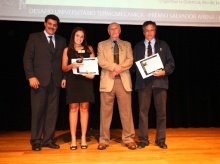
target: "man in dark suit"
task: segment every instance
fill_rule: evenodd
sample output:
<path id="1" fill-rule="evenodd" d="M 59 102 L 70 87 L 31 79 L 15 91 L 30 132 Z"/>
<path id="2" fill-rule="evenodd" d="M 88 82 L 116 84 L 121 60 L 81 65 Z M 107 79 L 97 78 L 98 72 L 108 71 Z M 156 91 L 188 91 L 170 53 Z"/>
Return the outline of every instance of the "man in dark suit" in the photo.
<path id="1" fill-rule="evenodd" d="M 156 70 L 153 74 L 153 76 L 143 79 L 137 67 L 136 68 L 136 81 L 135 88 L 138 92 L 139 104 L 139 123 L 138 134 L 140 142 L 138 145 L 139 149 L 149 145 L 148 134 L 148 116 L 151 100 L 153 94 L 153 98 L 156 112 L 156 136 L 155 141 L 156 145 L 163 149 L 168 148 L 165 142 L 166 138 L 166 104 L 168 84 L 168 76 L 173 72 L 175 67 L 173 58 L 169 47 L 167 43 L 159 39 L 155 38 L 156 30 L 156 23 L 151 21 L 147 21 L 143 23 L 142 29 L 145 39 L 142 41 L 136 44 L 133 51 L 134 55 L 134 60 L 135 62 L 145 58 L 152 54 L 158 53 L 162 61 L 164 68 L 163 70 Z"/>
<path id="2" fill-rule="evenodd" d="M 23 60 L 24 67 L 26 78 L 29 82 L 31 89 L 30 93 L 31 97 L 32 118 L 31 127 L 31 137 L 30 141 L 32 146 L 32 150 L 36 151 L 40 151 L 42 146 L 57 149 L 59 149 L 59 145 L 55 144 L 53 141 L 55 134 L 55 129 L 58 112 L 59 102 L 60 87 L 65 88 L 66 82 L 63 75 L 61 67 L 63 50 L 66 46 L 66 40 L 62 37 L 55 34 L 59 24 L 59 18 L 54 15 L 46 15 L 44 24 L 45 30 L 41 32 L 30 34 L 29 38 L 27 42 Z"/>

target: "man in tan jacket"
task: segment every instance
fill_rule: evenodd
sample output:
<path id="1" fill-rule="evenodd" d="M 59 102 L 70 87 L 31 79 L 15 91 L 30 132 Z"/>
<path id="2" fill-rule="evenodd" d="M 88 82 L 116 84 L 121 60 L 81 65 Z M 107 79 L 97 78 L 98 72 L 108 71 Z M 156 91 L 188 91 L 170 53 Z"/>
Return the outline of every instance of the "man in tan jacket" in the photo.
<path id="1" fill-rule="evenodd" d="M 128 148 L 132 150 L 136 149 L 136 144 L 134 141 L 135 132 L 134 128 L 132 112 L 131 105 L 131 96 L 132 86 L 130 74 L 129 69 L 133 63 L 133 57 L 131 45 L 129 42 L 121 40 L 119 37 L 121 32 L 121 28 L 118 23 L 112 22 L 108 27 L 109 39 L 98 43 L 98 51 L 97 53 L 99 66 L 103 69 L 101 70 L 100 85 L 100 99 L 101 103 L 100 120 L 100 135 L 98 149 L 103 151 L 109 145 L 110 139 L 110 127 L 112 118 L 115 96 L 117 99 L 118 105 L 121 122 L 123 130 L 122 131 L 122 140 Z"/>

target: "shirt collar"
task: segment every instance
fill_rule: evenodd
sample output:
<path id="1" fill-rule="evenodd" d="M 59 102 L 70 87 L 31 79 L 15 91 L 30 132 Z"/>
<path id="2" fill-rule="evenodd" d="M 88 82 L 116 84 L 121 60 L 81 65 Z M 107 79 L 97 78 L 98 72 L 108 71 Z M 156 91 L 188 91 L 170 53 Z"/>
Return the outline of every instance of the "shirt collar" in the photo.
<path id="1" fill-rule="evenodd" d="M 116 42 L 119 43 L 119 39 L 115 40 L 113 40 L 111 37 L 111 42 L 114 43 L 113 41 L 118 41 Z"/>
<path id="2" fill-rule="evenodd" d="M 154 38 L 150 41 L 152 46 L 153 45 L 154 45 L 156 41 L 156 39 Z M 144 41 L 145 45 L 148 45 L 149 40 L 145 39 Z"/>
<path id="3" fill-rule="evenodd" d="M 49 35 L 44 29 L 44 33 L 48 39 L 48 36 L 52 36 L 52 41 L 54 39 L 54 35 Z"/>

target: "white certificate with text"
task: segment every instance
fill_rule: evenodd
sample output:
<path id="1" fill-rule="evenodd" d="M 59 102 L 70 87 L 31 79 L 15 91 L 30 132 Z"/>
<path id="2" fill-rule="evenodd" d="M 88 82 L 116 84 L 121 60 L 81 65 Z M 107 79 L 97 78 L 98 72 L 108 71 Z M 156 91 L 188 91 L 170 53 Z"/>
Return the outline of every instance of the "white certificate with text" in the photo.
<path id="1" fill-rule="evenodd" d="M 97 57 L 93 57 L 95 58 L 83 58 L 82 65 L 83 63 L 83 65 L 77 68 L 73 68 L 72 70 L 74 75 L 75 74 L 84 74 L 91 73 L 89 74 L 99 75 L 98 65 L 98 61 Z M 78 59 L 72 59 L 71 61 L 72 63 L 77 62 Z"/>
<path id="2" fill-rule="evenodd" d="M 148 78 L 146 77 L 152 76 L 154 71 L 161 69 L 165 68 L 164 67 L 160 57 L 158 53 L 152 55 L 151 56 L 144 59 L 138 60 L 140 61 L 135 62 L 141 74 L 143 79 Z"/>

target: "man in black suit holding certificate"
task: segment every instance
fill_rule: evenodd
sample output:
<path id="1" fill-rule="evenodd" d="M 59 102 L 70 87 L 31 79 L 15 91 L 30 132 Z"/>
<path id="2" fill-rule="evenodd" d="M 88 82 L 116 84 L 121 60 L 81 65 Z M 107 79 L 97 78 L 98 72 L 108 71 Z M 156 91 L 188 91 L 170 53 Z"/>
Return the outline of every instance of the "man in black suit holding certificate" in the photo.
<path id="1" fill-rule="evenodd" d="M 152 95 L 153 97 L 154 103 L 156 111 L 157 121 L 156 126 L 156 136 L 155 141 L 156 145 L 163 149 L 167 149 L 166 140 L 166 104 L 168 84 L 168 76 L 173 72 L 175 67 L 173 58 L 169 47 L 167 43 L 159 39 L 155 38 L 156 30 L 156 23 L 151 21 L 147 21 L 143 23 L 142 29 L 145 39 L 135 45 L 133 52 L 134 54 L 134 62 L 138 61 L 147 57 L 153 54 L 158 53 L 160 57 L 164 67 L 164 69 L 157 70 L 152 74 L 154 75 L 143 79 L 140 72 L 136 66 L 136 79 L 135 90 L 138 91 L 139 105 L 139 124 L 138 131 L 139 141 L 138 148 L 143 148 L 149 145 L 148 132 L 148 116 L 151 100 Z"/>
<path id="2" fill-rule="evenodd" d="M 59 145 L 55 144 L 53 141 L 55 134 L 55 129 L 58 112 L 60 87 L 64 88 L 67 81 L 63 79 L 63 73 L 61 67 L 63 50 L 66 46 L 66 40 L 62 37 L 55 34 L 59 24 L 59 18 L 54 15 L 46 15 L 44 24 L 45 28 L 42 32 L 30 34 L 29 38 L 27 42 L 23 60 L 24 67 L 26 78 L 29 82 L 31 89 L 30 93 L 31 97 L 32 118 L 31 119 L 31 137 L 30 141 L 32 146 L 32 150 L 36 151 L 40 151 L 42 146 L 51 148 L 55 149 L 59 149 Z"/>

